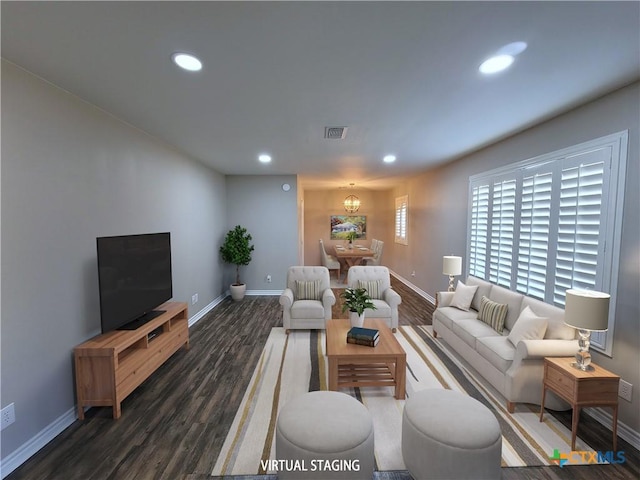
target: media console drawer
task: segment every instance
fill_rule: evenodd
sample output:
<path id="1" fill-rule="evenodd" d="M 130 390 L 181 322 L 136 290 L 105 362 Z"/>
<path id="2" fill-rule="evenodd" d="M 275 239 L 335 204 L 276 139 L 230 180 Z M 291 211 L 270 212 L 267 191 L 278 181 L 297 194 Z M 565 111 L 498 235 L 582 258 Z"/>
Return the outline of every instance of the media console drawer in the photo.
<path id="1" fill-rule="evenodd" d="M 78 418 L 84 420 L 84 406 L 112 406 L 114 418 L 119 418 L 121 414 L 120 403 L 182 346 L 189 349 L 188 315 L 187 303 L 181 302 L 168 302 L 157 308 L 166 312 L 136 330 L 113 331 L 93 338 L 74 348 L 74 354 Z"/>

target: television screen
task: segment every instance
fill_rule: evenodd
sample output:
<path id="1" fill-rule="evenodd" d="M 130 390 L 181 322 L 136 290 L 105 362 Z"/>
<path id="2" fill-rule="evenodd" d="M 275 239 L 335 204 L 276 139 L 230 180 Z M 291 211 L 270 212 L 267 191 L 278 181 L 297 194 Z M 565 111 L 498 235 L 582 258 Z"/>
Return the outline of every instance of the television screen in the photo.
<path id="1" fill-rule="evenodd" d="M 170 233 L 149 234 L 105 237 L 97 237 L 97 252 L 101 319 L 102 333 L 117 329 L 135 329 L 161 313 L 153 309 L 172 298 L 172 279 Z"/>

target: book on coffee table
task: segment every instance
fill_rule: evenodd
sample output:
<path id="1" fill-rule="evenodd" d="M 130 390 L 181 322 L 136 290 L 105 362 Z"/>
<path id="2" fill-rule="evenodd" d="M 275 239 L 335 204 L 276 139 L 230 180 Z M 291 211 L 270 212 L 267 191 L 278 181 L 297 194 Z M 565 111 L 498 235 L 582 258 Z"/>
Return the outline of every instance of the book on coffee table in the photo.
<path id="1" fill-rule="evenodd" d="M 375 329 L 359 327 L 352 327 L 347 334 L 347 338 L 359 339 L 361 340 L 372 341 L 376 340 L 379 336 L 379 330 Z"/>
<path id="2" fill-rule="evenodd" d="M 347 343 L 352 344 L 374 347 L 378 344 L 379 340 L 379 337 L 377 337 L 373 340 L 367 340 L 351 337 L 347 337 Z"/>

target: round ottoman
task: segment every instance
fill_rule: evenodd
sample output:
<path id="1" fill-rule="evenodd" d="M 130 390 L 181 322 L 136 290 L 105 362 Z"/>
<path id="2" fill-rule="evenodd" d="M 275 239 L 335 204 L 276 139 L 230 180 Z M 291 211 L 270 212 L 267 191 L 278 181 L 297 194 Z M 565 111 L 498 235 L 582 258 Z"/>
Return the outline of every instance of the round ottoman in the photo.
<path id="1" fill-rule="evenodd" d="M 452 479 L 495 480 L 501 478 L 501 454 L 502 440 L 500 426 L 494 414 L 480 402 L 462 393 L 439 389 L 430 389 L 417 392 L 405 402 L 402 425 L 402 453 L 406 467 L 415 479 Z"/>
<path id="2" fill-rule="evenodd" d="M 276 429 L 276 460 L 279 464 L 278 469 L 278 479 L 371 479 L 374 471 L 374 435 L 371 415 L 364 405 L 347 394 L 330 391 L 317 391 L 301 395 L 286 403 L 279 412 Z"/>

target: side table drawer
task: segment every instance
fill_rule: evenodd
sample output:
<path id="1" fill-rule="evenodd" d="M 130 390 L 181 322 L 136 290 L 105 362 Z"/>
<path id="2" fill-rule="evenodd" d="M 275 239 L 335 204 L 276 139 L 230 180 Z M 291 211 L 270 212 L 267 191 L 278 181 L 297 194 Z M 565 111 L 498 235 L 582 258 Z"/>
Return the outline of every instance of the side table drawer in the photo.
<path id="1" fill-rule="evenodd" d="M 556 393 L 569 399 L 573 399 L 575 394 L 575 383 L 572 379 L 567 377 L 564 373 L 550 366 L 545 369 L 545 383 L 549 385 Z"/>

